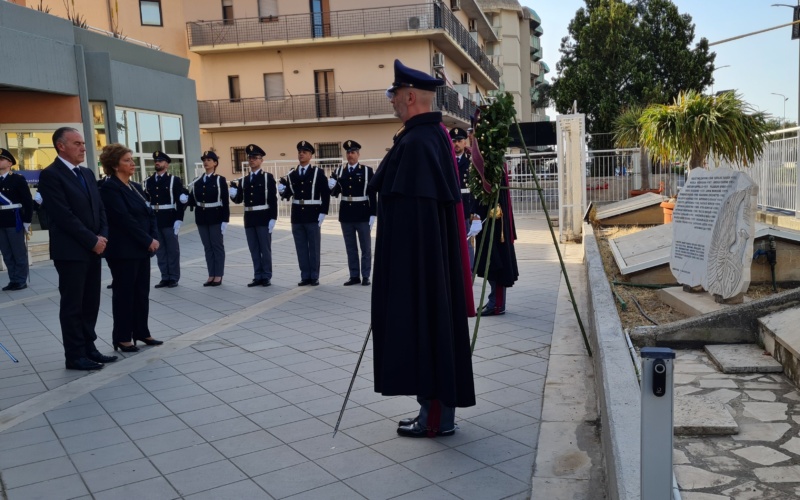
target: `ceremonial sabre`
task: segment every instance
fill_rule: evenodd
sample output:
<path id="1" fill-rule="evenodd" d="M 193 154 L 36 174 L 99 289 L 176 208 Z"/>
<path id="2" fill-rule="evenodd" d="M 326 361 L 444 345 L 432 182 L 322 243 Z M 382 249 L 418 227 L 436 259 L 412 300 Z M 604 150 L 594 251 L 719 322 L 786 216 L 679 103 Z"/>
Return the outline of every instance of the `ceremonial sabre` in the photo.
<path id="1" fill-rule="evenodd" d="M 0 349 L 2 349 L 9 357 L 14 363 L 18 363 L 19 362 L 7 349 L 1 342 L 0 345 Z"/>
<path id="2" fill-rule="evenodd" d="M 362 359 L 367 346 L 369 338 L 371 334 L 372 329 L 372 325 L 370 324 L 365 340 L 352 376 L 341 410 L 337 421 L 335 427 L 334 432 L 332 437 L 335 437 L 342 419 L 353 385 Z"/>

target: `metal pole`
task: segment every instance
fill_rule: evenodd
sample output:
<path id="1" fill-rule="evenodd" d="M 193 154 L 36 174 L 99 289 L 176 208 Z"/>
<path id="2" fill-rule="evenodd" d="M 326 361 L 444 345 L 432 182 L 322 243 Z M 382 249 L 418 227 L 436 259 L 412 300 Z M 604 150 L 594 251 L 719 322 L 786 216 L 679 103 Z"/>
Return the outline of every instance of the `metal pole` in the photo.
<path id="1" fill-rule="evenodd" d="M 668 348 L 656 348 L 644 347 L 640 352 L 642 363 L 640 442 L 641 464 L 641 498 L 647 500 L 672 500 L 673 462 L 673 370 L 675 352 Z"/>

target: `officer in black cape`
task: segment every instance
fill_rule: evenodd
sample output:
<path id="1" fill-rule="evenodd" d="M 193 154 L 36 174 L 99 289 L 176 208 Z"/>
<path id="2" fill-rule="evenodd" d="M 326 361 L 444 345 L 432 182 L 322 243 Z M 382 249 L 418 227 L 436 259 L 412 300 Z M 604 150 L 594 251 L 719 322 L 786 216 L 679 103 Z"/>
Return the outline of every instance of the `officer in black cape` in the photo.
<path id="1" fill-rule="evenodd" d="M 395 81 L 387 91 L 396 115 L 405 123 L 394 138 L 394 144 L 381 163 L 369 186 L 378 193 L 378 225 L 376 237 L 372 303 L 373 354 L 375 390 L 384 395 L 415 395 L 420 405 L 418 416 L 400 420 L 397 434 L 407 437 L 452 436 L 455 432 L 455 408 L 475 406 L 475 398 L 467 317 L 472 306 L 468 275 L 466 239 L 460 188 L 449 137 L 440 112 L 431 112 L 436 89 L 443 81 L 417 70 L 410 69 L 395 59 L 394 68 Z"/>

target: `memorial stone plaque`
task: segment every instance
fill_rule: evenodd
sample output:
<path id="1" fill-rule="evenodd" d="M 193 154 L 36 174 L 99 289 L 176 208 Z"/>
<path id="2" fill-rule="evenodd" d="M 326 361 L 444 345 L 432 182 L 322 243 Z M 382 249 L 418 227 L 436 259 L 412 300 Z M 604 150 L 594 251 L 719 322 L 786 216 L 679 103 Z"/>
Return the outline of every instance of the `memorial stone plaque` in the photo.
<path id="1" fill-rule="evenodd" d="M 750 273 L 754 234 L 758 187 L 746 173 L 725 168 L 718 168 L 712 170 L 696 169 L 691 173 L 677 200 L 673 216 L 673 242 L 670 259 L 670 268 L 677 281 L 690 287 L 700 286 L 711 294 L 727 299 L 734 297 L 746 291 L 750 281 Z"/>

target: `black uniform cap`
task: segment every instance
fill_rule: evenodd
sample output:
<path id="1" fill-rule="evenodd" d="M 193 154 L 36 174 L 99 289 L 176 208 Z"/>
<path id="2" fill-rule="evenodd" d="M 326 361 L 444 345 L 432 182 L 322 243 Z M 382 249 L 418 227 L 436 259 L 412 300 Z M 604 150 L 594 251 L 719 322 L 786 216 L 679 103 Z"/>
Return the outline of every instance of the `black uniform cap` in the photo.
<path id="1" fill-rule="evenodd" d="M 215 152 L 213 151 L 205 151 L 201 157 L 201 160 L 210 159 L 219 162 L 219 158 Z"/>
<path id="2" fill-rule="evenodd" d="M 155 151 L 152 156 L 153 156 L 154 161 L 167 161 L 165 162 L 171 163 L 171 159 L 166 153 L 159 151 Z"/>
<path id="3" fill-rule="evenodd" d="M 0 148 L 0 158 L 4 158 L 10 161 L 12 166 L 16 164 L 16 160 L 14 156 L 6 149 Z"/>
<path id="4" fill-rule="evenodd" d="M 452 140 L 462 140 L 467 138 L 467 132 L 463 129 L 456 127 L 452 129 L 451 129 L 449 133 L 450 136 Z"/>
<path id="5" fill-rule="evenodd" d="M 262 148 L 257 145 L 253 144 L 249 144 L 246 148 L 247 155 L 250 156 L 263 156 L 261 157 L 267 156 L 265 152 Z"/>
<path id="6" fill-rule="evenodd" d="M 360 150 L 362 146 L 358 143 L 352 140 L 348 140 L 344 142 L 343 147 L 344 148 L 346 152 L 356 151 Z"/>
<path id="7" fill-rule="evenodd" d="M 306 141 L 300 141 L 297 145 L 297 150 L 299 151 L 303 150 L 311 152 L 311 154 L 315 154 L 315 149 L 312 144 Z"/>
<path id="8" fill-rule="evenodd" d="M 391 96 L 399 87 L 410 87 L 422 90 L 435 91 L 437 87 L 444 85 L 444 80 L 433 77 L 421 71 L 407 67 L 396 59 L 394 62 L 394 81 L 389 89 L 387 89 L 387 96 Z"/>

